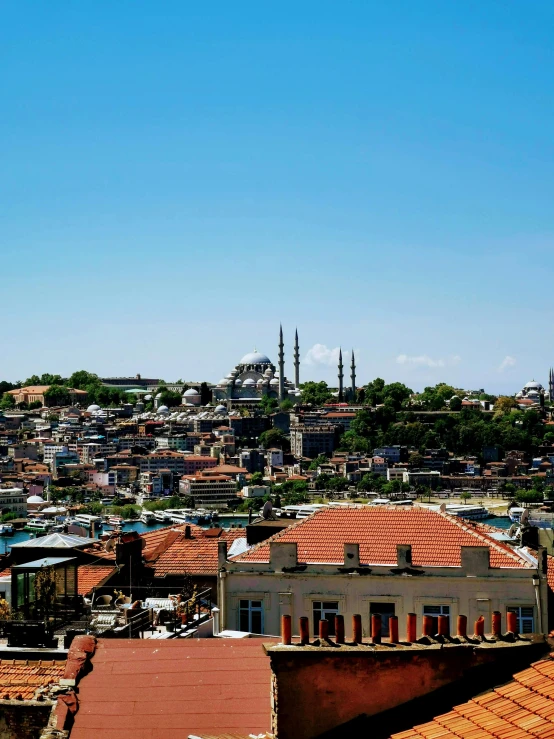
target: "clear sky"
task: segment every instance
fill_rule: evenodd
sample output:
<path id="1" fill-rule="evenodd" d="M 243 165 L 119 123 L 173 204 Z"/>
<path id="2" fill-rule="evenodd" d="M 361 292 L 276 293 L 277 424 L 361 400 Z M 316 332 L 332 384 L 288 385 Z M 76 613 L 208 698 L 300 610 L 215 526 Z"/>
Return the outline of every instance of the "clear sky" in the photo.
<path id="1" fill-rule="evenodd" d="M 0 9 L 0 284 L 3 336 L 0 346 L 0 379 L 23 379 L 32 373 L 86 370 L 107 374 L 218 380 L 255 346 L 276 361 L 279 321 L 284 325 L 289 377 L 294 329 L 299 326 L 304 378 L 335 380 L 336 347 L 358 350 L 358 384 L 378 376 L 404 382 L 416 389 L 443 379 L 461 387 L 513 393 L 532 377 L 546 383 L 548 367 L 553 364 L 554 146 L 554 4 L 550 2 L 441 0 L 256 2 L 62 2 L 4 2 Z"/>

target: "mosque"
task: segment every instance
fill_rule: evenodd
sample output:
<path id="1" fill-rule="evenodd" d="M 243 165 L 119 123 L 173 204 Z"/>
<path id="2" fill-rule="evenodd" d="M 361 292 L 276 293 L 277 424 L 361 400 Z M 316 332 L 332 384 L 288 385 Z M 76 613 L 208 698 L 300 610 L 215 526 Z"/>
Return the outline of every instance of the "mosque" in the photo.
<path id="1" fill-rule="evenodd" d="M 295 333 L 294 364 L 295 382 L 286 379 L 284 372 L 284 350 L 283 331 L 281 326 L 279 341 L 278 368 L 276 367 L 266 355 L 256 350 L 245 355 L 226 377 L 219 381 L 212 391 L 214 401 L 227 401 L 250 402 L 258 400 L 265 396 L 277 399 L 281 401 L 287 398 L 294 400 L 300 397 L 299 380 L 300 362 L 298 336 L 298 332 Z"/>

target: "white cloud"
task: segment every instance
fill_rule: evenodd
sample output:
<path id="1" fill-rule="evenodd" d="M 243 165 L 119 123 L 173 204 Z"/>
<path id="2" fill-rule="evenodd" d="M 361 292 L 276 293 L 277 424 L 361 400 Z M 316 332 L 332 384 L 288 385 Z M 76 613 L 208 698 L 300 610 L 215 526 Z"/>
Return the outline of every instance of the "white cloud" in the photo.
<path id="1" fill-rule="evenodd" d="M 402 354 L 396 357 L 396 362 L 399 364 L 415 367 L 425 367 L 432 368 L 452 366 L 458 365 L 462 358 L 456 354 L 446 358 L 440 358 L 434 359 L 427 355 L 421 355 L 411 356 L 404 354 Z"/>
<path id="2" fill-rule="evenodd" d="M 512 367 L 516 364 L 516 360 L 514 357 L 507 355 L 502 361 L 498 368 L 498 372 L 502 372 L 506 369 Z"/>
<path id="3" fill-rule="evenodd" d="M 302 364 L 314 366 L 317 365 L 334 366 L 338 365 L 340 347 L 336 347 L 331 349 L 323 344 L 315 344 L 308 350 Z"/>

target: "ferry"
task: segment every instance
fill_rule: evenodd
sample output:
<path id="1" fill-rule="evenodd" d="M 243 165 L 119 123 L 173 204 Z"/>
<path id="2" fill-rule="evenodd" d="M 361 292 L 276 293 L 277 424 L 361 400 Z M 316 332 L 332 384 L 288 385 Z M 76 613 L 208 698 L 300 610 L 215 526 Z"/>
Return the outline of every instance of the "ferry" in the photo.
<path id="1" fill-rule="evenodd" d="M 146 525 L 151 525 L 157 522 L 154 513 L 149 511 L 143 510 L 140 516 L 139 521 Z"/>
<path id="2" fill-rule="evenodd" d="M 192 509 L 167 509 L 165 512 L 170 518 L 173 523 L 178 524 L 184 524 L 188 522 L 188 516 L 192 513 Z"/>
<path id="3" fill-rule="evenodd" d="M 123 526 L 124 525 L 124 521 L 122 517 L 120 516 L 112 516 L 114 515 L 107 517 L 106 525 L 111 526 L 109 527 L 119 528 Z"/>
<path id="4" fill-rule="evenodd" d="M 25 529 L 30 531 L 45 532 L 49 531 L 53 526 L 53 523 L 49 521 L 38 519 L 29 519 L 25 528 Z"/>
<path id="5" fill-rule="evenodd" d="M 448 514 L 471 520 L 481 520 L 489 518 L 491 514 L 485 507 L 477 505 L 451 504 L 442 504 L 441 507 Z"/>
<path id="6" fill-rule="evenodd" d="M 171 523 L 172 521 L 171 515 L 165 511 L 156 511 L 155 510 L 154 515 L 156 522 L 161 523 Z"/>
<path id="7" fill-rule="evenodd" d="M 507 510 L 510 520 L 514 523 L 520 523 L 522 515 L 526 509 L 521 507 L 512 507 Z"/>
<path id="8" fill-rule="evenodd" d="M 90 528 L 93 523 L 95 528 L 96 529 L 102 528 L 103 523 L 101 517 L 99 516 L 84 514 L 77 514 L 74 518 L 76 524 L 86 526 Z"/>
<path id="9" fill-rule="evenodd" d="M 0 524 L 0 536 L 12 535 L 14 533 L 14 529 L 12 525 L 8 523 L 3 523 L 5 524 Z"/>

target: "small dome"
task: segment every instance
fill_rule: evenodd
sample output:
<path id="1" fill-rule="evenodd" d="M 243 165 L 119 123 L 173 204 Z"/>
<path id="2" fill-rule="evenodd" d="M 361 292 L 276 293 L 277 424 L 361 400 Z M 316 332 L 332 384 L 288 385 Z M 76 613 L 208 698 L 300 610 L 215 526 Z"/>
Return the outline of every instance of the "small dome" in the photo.
<path id="1" fill-rule="evenodd" d="M 166 406 L 162 405 L 157 409 L 157 413 L 160 414 L 168 414 L 169 412 L 169 408 Z"/>
<path id="2" fill-rule="evenodd" d="M 264 380 L 265 379 L 262 378 L 258 379 L 257 384 L 258 385 L 262 385 L 264 384 Z"/>
<path id="3" fill-rule="evenodd" d="M 101 410 L 100 406 L 96 404 L 92 404 L 87 408 L 87 412 L 93 413 Z"/>
<path id="4" fill-rule="evenodd" d="M 255 380 L 251 378 L 248 378 L 244 381 L 243 386 L 252 386 L 256 384 L 256 382 Z"/>
<path id="5" fill-rule="evenodd" d="M 227 413 L 227 409 L 226 407 L 222 405 L 217 405 L 214 411 L 214 412 L 218 414 Z"/>
<path id="6" fill-rule="evenodd" d="M 241 379 L 239 378 L 238 377 L 235 381 L 235 386 L 239 387 L 243 384 Z"/>
<path id="7" fill-rule="evenodd" d="M 269 364 L 271 363 L 268 357 L 260 352 L 254 351 L 243 356 L 239 364 L 247 364 L 245 365 L 254 364 Z"/>
<path id="8" fill-rule="evenodd" d="M 194 388 L 190 388 L 184 392 L 183 397 L 189 397 L 198 396 L 201 394 Z"/>
<path id="9" fill-rule="evenodd" d="M 218 386 L 226 386 L 228 382 L 227 379 L 223 378 L 218 382 Z"/>
<path id="10" fill-rule="evenodd" d="M 277 385 L 279 384 L 279 380 L 276 378 L 275 378 L 271 380 L 269 384 L 272 385 Z"/>
<path id="11" fill-rule="evenodd" d="M 531 390 L 529 389 L 541 390 L 544 388 L 543 387 L 540 383 L 533 380 L 533 381 L 528 382 L 524 387 L 524 389 Z"/>
<path id="12" fill-rule="evenodd" d="M 43 503 L 45 502 L 43 498 L 39 495 L 32 495 L 27 498 L 27 503 L 36 504 Z"/>

